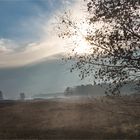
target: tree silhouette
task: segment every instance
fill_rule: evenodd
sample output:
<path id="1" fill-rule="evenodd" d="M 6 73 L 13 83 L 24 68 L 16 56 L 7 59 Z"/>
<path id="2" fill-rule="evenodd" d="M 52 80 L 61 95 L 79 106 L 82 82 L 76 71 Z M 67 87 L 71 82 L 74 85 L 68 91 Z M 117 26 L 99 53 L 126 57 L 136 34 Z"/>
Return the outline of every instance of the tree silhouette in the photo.
<path id="1" fill-rule="evenodd" d="M 64 93 L 66 94 L 64 95 L 71 95 L 72 93 L 73 92 L 71 87 L 68 87 L 66 88 Z"/>
<path id="2" fill-rule="evenodd" d="M 136 81 L 139 83 L 140 77 L 140 0 L 84 0 L 87 4 L 87 9 L 88 15 L 86 19 L 87 24 L 91 27 L 86 30 L 87 35 L 84 35 L 84 39 L 92 46 L 90 50 L 90 54 L 78 55 L 80 54 L 75 53 L 75 55 L 71 54 L 65 59 L 68 60 L 74 59 L 76 61 L 74 65 L 72 65 L 71 71 L 76 70 L 80 70 L 80 74 L 81 80 L 87 76 L 91 76 L 93 73 L 94 79 L 94 83 L 97 84 L 108 83 L 108 86 L 106 94 L 120 95 L 120 87 L 129 82 Z M 59 31 L 59 37 L 65 38 L 66 37 L 70 38 L 74 35 L 78 34 L 79 28 L 77 22 L 79 21 L 72 20 L 70 14 L 66 11 L 63 16 L 60 17 L 58 27 Z"/>
<path id="3" fill-rule="evenodd" d="M 20 100 L 25 100 L 25 93 L 20 93 Z"/>
<path id="4" fill-rule="evenodd" d="M 3 94 L 1 90 L 0 93 L 0 100 L 3 100 Z"/>

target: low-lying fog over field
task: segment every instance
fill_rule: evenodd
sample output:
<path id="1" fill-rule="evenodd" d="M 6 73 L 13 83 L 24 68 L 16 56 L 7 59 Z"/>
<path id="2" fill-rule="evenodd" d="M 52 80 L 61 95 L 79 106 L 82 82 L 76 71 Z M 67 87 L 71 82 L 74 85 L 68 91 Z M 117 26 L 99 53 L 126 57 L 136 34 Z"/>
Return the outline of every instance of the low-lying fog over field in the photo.
<path id="1" fill-rule="evenodd" d="M 18 101 L 11 101 L 4 103 L 0 103 L 0 117 L 1 121 L 0 126 L 0 133 L 1 139 L 140 139 L 140 132 L 139 134 L 140 127 L 140 121 L 139 117 L 140 113 L 140 104 L 136 97 L 127 96 L 122 98 L 110 98 L 104 97 L 99 99 L 91 98 L 76 98 L 54 99 L 42 100 L 26 101 L 22 102 Z"/>

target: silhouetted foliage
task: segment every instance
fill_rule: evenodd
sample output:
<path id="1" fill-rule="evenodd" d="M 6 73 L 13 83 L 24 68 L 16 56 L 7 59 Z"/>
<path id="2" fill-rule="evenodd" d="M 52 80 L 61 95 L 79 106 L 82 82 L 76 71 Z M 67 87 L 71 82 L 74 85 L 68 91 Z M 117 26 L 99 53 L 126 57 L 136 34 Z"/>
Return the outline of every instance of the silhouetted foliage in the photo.
<path id="1" fill-rule="evenodd" d="M 1 90 L 0 93 L 0 100 L 3 100 L 3 94 Z"/>
<path id="2" fill-rule="evenodd" d="M 65 90 L 65 95 L 71 95 L 72 94 L 72 90 L 71 87 L 67 87 Z"/>
<path id="3" fill-rule="evenodd" d="M 120 95 L 120 91 L 119 88 L 129 81 L 133 82 L 134 81 L 140 81 L 140 0 L 84 0 L 87 4 L 87 9 L 88 15 L 86 21 L 90 28 L 86 30 L 87 34 L 83 36 L 85 39 L 92 47 L 89 54 L 80 55 L 76 53 L 71 55 L 65 59 L 69 60 L 73 59 L 77 62 L 72 66 L 71 71 L 75 70 L 80 70 L 80 74 L 81 80 L 87 76 L 91 76 L 93 74 L 95 80 L 94 83 L 97 84 L 106 83 L 110 83 L 108 88 L 106 94 Z M 74 35 L 76 35 L 79 30 L 77 25 L 77 21 L 72 20 L 70 15 L 66 11 L 60 19 L 60 23 L 58 28 L 60 31 L 59 37 L 66 37 L 70 38 Z"/>
<path id="4" fill-rule="evenodd" d="M 25 100 L 25 93 L 20 93 L 20 100 Z"/>

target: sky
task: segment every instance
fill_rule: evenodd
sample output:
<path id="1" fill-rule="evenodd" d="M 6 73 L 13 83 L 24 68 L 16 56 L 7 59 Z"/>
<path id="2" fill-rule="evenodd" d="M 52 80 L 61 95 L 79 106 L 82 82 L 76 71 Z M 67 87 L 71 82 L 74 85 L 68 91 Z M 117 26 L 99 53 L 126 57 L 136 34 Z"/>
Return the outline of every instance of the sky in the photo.
<path id="1" fill-rule="evenodd" d="M 63 64 L 60 57 L 66 50 L 69 46 L 66 40 L 59 39 L 56 32 L 54 27 L 57 16 L 62 13 L 66 10 L 71 9 L 73 15 L 74 15 L 80 19 L 83 15 L 81 8 L 83 4 L 81 0 L 0 0 L 0 91 L 1 89 L 7 98 L 16 98 L 20 92 L 26 92 L 28 97 L 34 94 L 42 93 L 59 92 L 64 90 L 68 85 L 75 86 L 73 85 L 84 84 L 88 82 L 86 80 L 82 81 L 78 78 L 77 74 L 73 74 L 69 73 L 70 64 Z"/>
<path id="2" fill-rule="evenodd" d="M 60 45 L 61 40 L 56 39 L 57 37 L 55 33 L 50 34 L 52 32 L 47 30 L 53 30 L 52 24 L 54 19 L 57 15 L 57 11 L 58 13 L 62 8 L 67 7 L 68 3 L 67 1 L 59 0 L 1 0 L 0 3 L 0 37 L 0 67 L 10 67 L 22 65 L 26 65 L 26 64 L 34 62 L 43 58 L 63 51 L 63 47 L 59 45 L 59 49 L 57 48 L 56 47 L 58 43 Z M 59 41 L 53 42 L 54 39 L 58 40 Z M 58 51 L 53 51 L 56 50 Z"/>
<path id="3" fill-rule="evenodd" d="M 77 18 L 78 16 L 78 18 L 82 17 L 82 4 L 81 0 L 1 0 L 0 3 L 0 59 L 0 67 L 13 67 L 26 65 L 40 60 L 47 57 L 60 53 L 65 52 L 65 51 L 68 46 L 68 42 L 64 41 L 66 40 L 59 39 L 57 34 L 54 28 L 55 28 L 56 21 L 56 17 L 61 14 L 66 10 L 71 9 L 72 13 Z"/>

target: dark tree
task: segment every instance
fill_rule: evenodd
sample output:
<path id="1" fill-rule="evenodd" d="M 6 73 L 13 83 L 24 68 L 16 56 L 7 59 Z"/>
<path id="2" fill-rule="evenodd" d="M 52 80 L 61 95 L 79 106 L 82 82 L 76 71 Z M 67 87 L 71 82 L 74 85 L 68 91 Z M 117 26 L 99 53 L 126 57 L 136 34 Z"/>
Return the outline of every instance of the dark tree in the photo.
<path id="1" fill-rule="evenodd" d="M 0 93 L 0 100 L 3 100 L 3 94 L 1 90 Z"/>
<path id="2" fill-rule="evenodd" d="M 93 74 L 95 80 L 94 83 L 102 84 L 103 83 L 108 83 L 108 88 L 106 94 L 110 93 L 116 95 L 120 95 L 120 90 L 118 89 L 128 82 L 135 82 L 140 80 L 140 0 L 84 0 L 87 4 L 87 9 L 88 15 L 86 19 L 87 23 L 90 27 L 87 31 L 87 34 L 83 36 L 85 39 L 92 47 L 89 54 L 80 55 L 76 53 L 74 56 L 72 55 L 65 59 L 75 59 L 75 63 L 72 67 L 71 71 L 75 70 L 80 70 L 80 75 L 82 79 Z M 63 38 L 66 37 L 71 37 L 74 35 L 78 34 L 79 30 L 76 21 L 72 20 L 68 13 L 64 13 L 64 16 L 61 16 L 59 23 L 60 23 L 58 28 L 60 32 L 59 36 Z"/>
<path id="3" fill-rule="evenodd" d="M 20 100 L 25 100 L 25 93 L 20 93 Z"/>
<path id="4" fill-rule="evenodd" d="M 72 95 L 72 88 L 71 87 L 67 87 L 65 90 L 65 95 Z"/>

